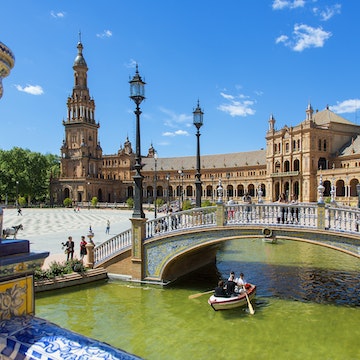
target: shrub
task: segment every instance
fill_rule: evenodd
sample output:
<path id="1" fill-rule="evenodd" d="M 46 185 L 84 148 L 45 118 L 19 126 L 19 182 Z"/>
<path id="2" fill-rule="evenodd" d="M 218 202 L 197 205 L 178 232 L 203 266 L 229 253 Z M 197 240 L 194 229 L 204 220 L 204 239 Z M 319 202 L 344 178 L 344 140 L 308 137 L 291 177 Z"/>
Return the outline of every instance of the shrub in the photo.
<path id="1" fill-rule="evenodd" d="M 57 276 L 63 276 L 70 273 L 75 272 L 73 271 L 82 273 L 87 270 L 83 264 L 80 260 L 74 259 L 76 260 L 69 260 L 64 263 L 56 262 L 56 261 L 51 263 L 48 270 L 43 270 L 39 268 L 35 269 L 34 274 L 34 281 L 44 280 L 48 280 L 53 279 Z"/>
<path id="2" fill-rule="evenodd" d="M 69 198 L 65 198 L 63 202 L 64 206 L 67 207 L 71 207 L 72 205 L 72 200 Z"/>
<path id="3" fill-rule="evenodd" d="M 98 198 L 97 197 L 93 197 L 91 200 L 91 203 L 93 207 L 96 207 L 98 203 Z"/>
<path id="4" fill-rule="evenodd" d="M 128 207 L 128 208 L 132 209 L 134 206 L 134 202 L 133 198 L 128 198 L 126 201 L 126 203 Z"/>
<path id="5" fill-rule="evenodd" d="M 184 202 L 183 200 L 182 209 L 183 210 L 188 210 L 192 208 L 191 201 L 189 200 L 185 200 Z"/>

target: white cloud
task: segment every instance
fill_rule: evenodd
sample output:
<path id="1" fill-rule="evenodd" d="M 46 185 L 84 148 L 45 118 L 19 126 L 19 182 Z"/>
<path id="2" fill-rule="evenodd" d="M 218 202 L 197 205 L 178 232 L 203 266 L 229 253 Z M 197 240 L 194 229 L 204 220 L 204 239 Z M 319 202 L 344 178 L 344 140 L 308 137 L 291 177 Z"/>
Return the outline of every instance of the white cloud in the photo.
<path id="1" fill-rule="evenodd" d="M 324 30 L 320 27 L 316 28 L 303 24 L 297 24 L 294 26 L 293 39 L 289 39 L 287 35 L 282 35 L 278 37 L 275 41 L 277 43 L 284 43 L 284 45 L 290 47 L 295 51 L 300 52 L 308 48 L 319 47 L 323 47 L 325 43 L 333 34 Z"/>
<path id="2" fill-rule="evenodd" d="M 331 111 L 332 111 L 339 114 L 344 113 L 353 113 L 357 111 L 360 107 L 360 99 L 349 99 L 341 102 L 337 102 L 337 104 L 329 107 Z"/>
<path id="3" fill-rule="evenodd" d="M 248 100 L 247 101 L 248 97 L 242 94 L 235 96 L 227 94 L 221 92 L 220 95 L 226 100 L 228 100 L 228 103 L 224 103 L 218 106 L 217 109 L 226 113 L 233 117 L 238 116 L 245 117 L 249 115 L 254 115 L 256 111 L 252 108 L 255 103 L 256 102 L 252 100 Z"/>
<path id="4" fill-rule="evenodd" d="M 326 21 L 330 19 L 334 16 L 341 13 L 341 4 L 336 4 L 332 6 L 326 6 L 325 9 L 315 8 L 313 10 L 314 14 L 320 16 L 320 18 L 322 21 Z"/>
<path id="5" fill-rule="evenodd" d="M 289 40 L 288 36 L 284 35 L 282 35 L 278 37 L 275 41 L 276 44 L 280 43 L 284 43 L 287 44 L 288 42 L 288 38 Z"/>
<path id="6" fill-rule="evenodd" d="M 33 95 L 42 95 L 44 92 L 41 86 L 37 85 L 28 85 L 24 87 L 23 87 L 20 85 L 15 85 L 18 91 L 24 92 Z"/>
<path id="7" fill-rule="evenodd" d="M 101 33 L 96 34 L 97 37 L 100 38 L 107 38 L 112 37 L 112 31 L 110 30 L 105 30 Z"/>
<path id="8" fill-rule="evenodd" d="M 135 68 L 137 63 L 134 59 L 130 59 L 128 63 L 124 65 L 128 68 Z"/>
<path id="9" fill-rule="evenodd" d="M 162 136 L 170 137 L 181 136 L 189 136 L 189 133 L 187 131 L 181 130 L 177 130 L 173 132 L 164 132 L 163 131 Z"/>
<path id="10" fill-rule="evenodd" d="M 66 13 L 64 12 L 59 12 L 51 11 L 50 14 L 53 18 L 64 18 Z"/>
<path id="11" fill-rule="evenodd" d="M 305 0 L 295 0 L 291 1 L 287 0 L 274 0 L 272 6 L 273 9 L 276 10 L 281 10 L 285 8 L 293 9 L 295 8 L 304 7 L 305 4 Z"/>
<path id="12" fill-rule="evenodd" d="M 165 126 L 167 126 L 173 128 L 178 127 L 179 123 L 180 124 L 187 126 L 191 123 L 192 119 L 192 115 L 186 114 L 178 114 L 174 112 L 171 110 L 161 107 L 160 106 L 160 111 L 166 115 L 166 119 L 164 122 Z"/>

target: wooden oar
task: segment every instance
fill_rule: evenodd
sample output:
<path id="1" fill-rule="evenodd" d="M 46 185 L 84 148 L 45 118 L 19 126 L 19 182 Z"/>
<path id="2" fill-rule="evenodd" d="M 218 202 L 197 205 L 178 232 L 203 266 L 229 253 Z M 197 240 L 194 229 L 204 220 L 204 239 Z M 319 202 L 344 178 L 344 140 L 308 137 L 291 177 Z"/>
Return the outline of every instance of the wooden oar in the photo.
<path id="1" fill-rule="evenodd" d="M 245 288 L 245 286 L 243 286 L 245 293 L 246 299 L 247 301 L 250 314 L 253 315 L 255 312 L 253 308 L 249 298 L 247 292 Z"/>
<path id="2" fill-rule="evenodd" d="M 214 291 L 215 290 L 210 290 L 210 291 L 199 293 L 190 295 L 188 298 L 191 299 L 197 298 L 203 295 L 213 293 Z"/>

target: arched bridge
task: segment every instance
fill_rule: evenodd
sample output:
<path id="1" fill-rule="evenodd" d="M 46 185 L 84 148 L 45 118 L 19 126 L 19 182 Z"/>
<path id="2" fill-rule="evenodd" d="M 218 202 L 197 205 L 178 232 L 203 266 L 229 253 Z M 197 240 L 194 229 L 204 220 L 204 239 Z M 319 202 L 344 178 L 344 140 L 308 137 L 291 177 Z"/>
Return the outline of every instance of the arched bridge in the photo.
<path id="1" fill-rule="evenodd" d="M 219 244 L 224 241 L 232 239 L 270 236 L 308 242 L 333 248 L 360 257 L 360 237 L 359 228 L 360 210 L 353 208 L 343 208 L 328 206 L 321 204 L 253 204 L 225 205 L 221 203 L 214 206 L 189 210 L 163 216 L 153 220 L 139 219 L 132 219 L 132 228 L 112 238 L 98 246 L 94 250 L 94 267 L 106 267 L 109 272 L 128 276 L 133 279 L 160 282 L 172 281 L 180 276 L 204 265 L 214 259 Z"/>

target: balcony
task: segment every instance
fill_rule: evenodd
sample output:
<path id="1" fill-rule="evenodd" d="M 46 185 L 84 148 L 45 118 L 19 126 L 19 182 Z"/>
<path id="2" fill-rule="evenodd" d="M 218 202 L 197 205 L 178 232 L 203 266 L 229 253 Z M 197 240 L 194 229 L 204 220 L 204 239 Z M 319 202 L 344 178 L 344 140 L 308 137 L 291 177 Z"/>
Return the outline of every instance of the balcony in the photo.
<path id="1" fill-rule="evenodd" d="M 272 178 L 285 177 L 292 177 L 297 176 L 301 173 L 298 171 L 291 171 L 287 172 L 280 172 L 272 173 L 271 176 Z"/>

